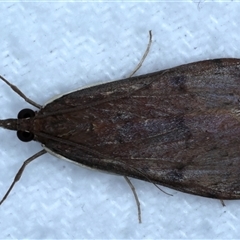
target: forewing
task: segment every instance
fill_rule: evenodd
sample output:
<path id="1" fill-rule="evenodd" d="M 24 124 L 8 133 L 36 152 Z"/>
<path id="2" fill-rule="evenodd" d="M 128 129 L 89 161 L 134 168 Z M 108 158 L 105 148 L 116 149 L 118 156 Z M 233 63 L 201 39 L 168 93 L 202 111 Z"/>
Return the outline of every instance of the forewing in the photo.
<path id="1" fill-rule="evenodd" d="M 219 59 L 194 63 L 159 72 L 105 84 L 73 92 L 51 102 L 42 109 L 36 118 L 35 129 L 36 139 L 41 142 L 52 151 L 76 162 L 95 168 L 133 177 L 160 184 L 186 192 L 214 198 L 227 199 L 240 198 L 240 102 L 240 59 Z M 49 137 L 44 139 L 40 133 L 45 133 Z"/>

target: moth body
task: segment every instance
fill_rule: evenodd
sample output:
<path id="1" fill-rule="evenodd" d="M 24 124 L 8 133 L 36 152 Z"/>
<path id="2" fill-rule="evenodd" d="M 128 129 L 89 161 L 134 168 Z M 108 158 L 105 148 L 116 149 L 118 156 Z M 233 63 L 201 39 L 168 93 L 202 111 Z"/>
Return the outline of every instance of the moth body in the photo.
<path id="1" fill-rule="evenodd" d="M 40 142 L 46 150 L 76 163 L 92 168 L 139 179 L 162 185 L 184 192 L 201 196 L 220 199 L 240 199 L 240 59 L 217 59 L 192 63 L 166 70 L 82 89 L 66 94 L 47 103 L 33 116 L 24 119 L 20 119 L 15 130 L 32 133 L 34 140 Z M 2 122 L 1 126 L 12 129 L 8 126 Z"/>

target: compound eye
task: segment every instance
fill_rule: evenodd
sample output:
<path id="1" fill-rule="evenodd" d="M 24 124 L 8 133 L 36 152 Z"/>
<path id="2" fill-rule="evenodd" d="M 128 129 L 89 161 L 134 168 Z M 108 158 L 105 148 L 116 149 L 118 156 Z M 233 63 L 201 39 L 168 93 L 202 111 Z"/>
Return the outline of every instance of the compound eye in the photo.
<path id="1" fill-rule="evenodd" d="M 20 140 L 24 142 L 28 142 L 32 140 L 33 140 L 34 136 L 34 134 L 30 132 L 21 131 L 17 131 L 17 136 L 19 139 Z"/>
<path id="2" fill-rule="evenodd" d="M 29 109 L 22 109 L 18 114 L 18 119 L 30 118 L 35 116 L 35 112 L 33 110 Z"/>
<path id="3" fill-rule="evenodd" d="M 24 142 L 28 142 L 32 140 L 33 140 L 34 136 L 34 134 L 30 132 L 22 131 L 17 131 L 17 136 L 20 140 Z M 18 114 L 18 119 L 21 119 L 30 118 L 35 116 L 35 112 L 33 110 L 29 109 L 22 109 Z"/>

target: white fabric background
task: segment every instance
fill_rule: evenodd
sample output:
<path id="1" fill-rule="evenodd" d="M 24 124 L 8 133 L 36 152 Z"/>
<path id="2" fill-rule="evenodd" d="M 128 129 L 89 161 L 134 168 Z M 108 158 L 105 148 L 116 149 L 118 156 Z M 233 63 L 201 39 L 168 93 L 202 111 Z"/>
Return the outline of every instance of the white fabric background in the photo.
<path id="1" fill-rule="evenodd" d="M 154 2 L 137 3 L 133 2 L 99 3 L 20 3 L 16 2 L 0 3 L 0 74 L 16 85 L 29 97 L 40 104 L 57 95 L 81 87 L 127 77 L 139 62 L 148 42 L 148 31 L 152 30 L 153 42 L 147 58 L 137 75 L 164 69 L 199 60 L 226 57 L 240 57 L 240 4 L 235 1 L 216 2 L 202 1 L 187 1 L 183 2 Z M 240 238 L 240 201 L 225 201 L 226 207 L 222 207 L 220 201 L 185 194 L 174 190 L 162 188 L 174 196 L 169 196 L 161 192 L 152 184 L 132 179 L 141 202 L 143 224 L 138 224 L 136 205 L 130 188 L 122 177 L 85 169 L 46 154 L 28 166 L 22 177 L 0 209 L 0 239 L 22 238 L 48 239 L 96 238 L 107 239 L 114 238 L 129 239 L 222 238 Z M 15 132 L 0 129 L 0 196 L 4 195 L 22 162 L 42 148 L 39 143 L 22 143 L 16 137 Z M 26 107 L 31 107 L 2 82 L 0 82 L 0 118 L 15 118 L 19 110 Z"/>

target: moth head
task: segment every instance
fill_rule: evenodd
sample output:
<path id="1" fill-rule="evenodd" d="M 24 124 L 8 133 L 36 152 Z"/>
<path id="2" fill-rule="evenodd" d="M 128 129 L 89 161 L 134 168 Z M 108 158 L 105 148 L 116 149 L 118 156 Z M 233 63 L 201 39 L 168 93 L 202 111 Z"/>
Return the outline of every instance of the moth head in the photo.
<path id="1" fill-rule="evenodd" d="M 34 134 L 28 131 L 26 131 L 24 126 L 27 125 L 25 126 L 29 125 L 25 123 L 24 119 L 25 120 L 29 119 L 35 116 L 35 112 L 33 110 L 29 109 L 22 109 L 18 114 L 17 119 L 10 119 L 0 120 L 0 127 L 2 127 L 6 129 L 13 130 L 17 131 L 17 135 L 20 140 L 24 142 L 28 142 L 34 139 Z"/>
<path id="2" fill-rule="evenodd" d="M 18 114 L 18 119 L 10 119 L 0 120 L 0 127 L 7 128 L 5 129 L 13 130 L 17 131 L 17 135 L 20 140 L 26 142 L 28 142 L 34 139 L 34 134 L 27 130 L 29 125 L 27 120 L 35 116 L 35 112 L 33 110 L 29 109 L 22 109 Z M 27 97 L 14 85 L 7 81 L 4 77 L 0 76 L 0 80 L 1 80 L 7 84 L 15 92 L 27 102 L 36 107 L 40 109 L 42 107 Z"/>
<path id="3" fill-rule="evenodd" d="M 28 142 L 34 139 L 34 134 L 32 133 L 31 132 L 18 130 L 17 133 L 18 138 L 22 141 L 24 142 Z M 22 109 L 18 114 L 18 119 L 25 119 L 30 118 L 35 116 L 35 112 L 33 110 L 29 109 Z"/>

